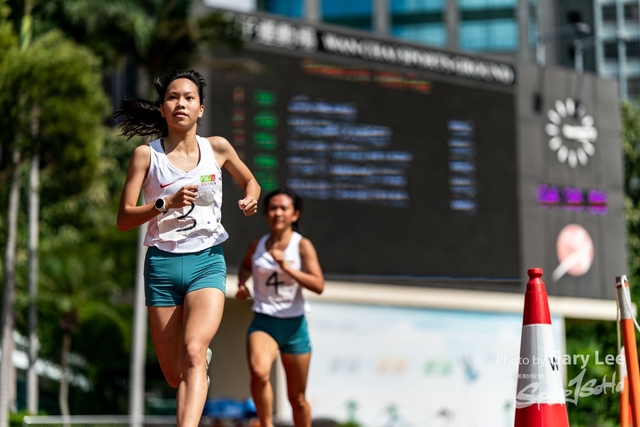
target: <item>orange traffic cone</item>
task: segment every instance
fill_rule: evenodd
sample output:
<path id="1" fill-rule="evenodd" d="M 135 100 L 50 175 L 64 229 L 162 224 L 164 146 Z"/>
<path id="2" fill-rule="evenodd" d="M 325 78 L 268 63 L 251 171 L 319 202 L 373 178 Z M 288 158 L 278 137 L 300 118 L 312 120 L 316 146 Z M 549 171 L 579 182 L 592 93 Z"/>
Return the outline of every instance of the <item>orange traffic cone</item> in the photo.
<path id="1" fill-rule="evenodd" d="M 515 427 L 569 427 L 563 384 L 563 379 L 560 369 L 561 358 L 555 347 L 546 290 L 542 277 L 543 271 L 539 268 L 528 269 L 529 280 L 526 291 L 524 308 L 516 402 Z"/>

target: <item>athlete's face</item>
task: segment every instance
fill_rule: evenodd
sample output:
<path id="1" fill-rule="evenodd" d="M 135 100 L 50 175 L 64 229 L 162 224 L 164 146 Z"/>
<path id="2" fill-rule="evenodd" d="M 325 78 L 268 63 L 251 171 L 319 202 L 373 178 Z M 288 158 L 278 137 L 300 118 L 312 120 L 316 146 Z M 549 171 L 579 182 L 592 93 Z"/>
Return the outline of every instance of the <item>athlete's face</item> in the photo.
<path id="1" fill-rule="evenodd" d="M 275 231 L 282 231 L 292 227 L 293 223 L 298 220 L 300 213 L 299 211 L 295 210 L 293 201 L 287 194 L 279 194 L 271 197 L 267 210 L 267 221 L 271 229 Z"/>
<path id="2" fill-rule="evenodd" d="M 166 118 L 169 128 L 187 128 L 193 126 L 203 114 L 204 108 L 201 104 L 196 84 L 190 80 L 185 78 L 179 78 L 171 82 L 167 88 L 163 104 L 160 107 L 162 115 Z"/>

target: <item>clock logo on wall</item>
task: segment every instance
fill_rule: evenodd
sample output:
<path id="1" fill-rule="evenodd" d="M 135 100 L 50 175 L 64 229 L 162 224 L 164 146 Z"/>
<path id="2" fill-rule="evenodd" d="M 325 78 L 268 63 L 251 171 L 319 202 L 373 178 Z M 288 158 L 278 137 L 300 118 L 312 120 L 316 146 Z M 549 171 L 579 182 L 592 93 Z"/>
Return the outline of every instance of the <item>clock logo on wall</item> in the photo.
<path id="1" fill-rule="evenodd" d="M 583 166 L 587 165 L 590 156 L 595 154 L 594 142 L 597 140 L 598 132 L 594 125 L 594 117 L 587 115 L 585 106 L 571 98 L 564 100 L 556 100 L 554 108 L 548 110 L 547 115 L 549 121 L 545 127 L 545 131 L 549 138 L 549 148 L 557 153 L 557 158 L 560 163 L 567 163 L 572 169 L 579 164 Z"/>

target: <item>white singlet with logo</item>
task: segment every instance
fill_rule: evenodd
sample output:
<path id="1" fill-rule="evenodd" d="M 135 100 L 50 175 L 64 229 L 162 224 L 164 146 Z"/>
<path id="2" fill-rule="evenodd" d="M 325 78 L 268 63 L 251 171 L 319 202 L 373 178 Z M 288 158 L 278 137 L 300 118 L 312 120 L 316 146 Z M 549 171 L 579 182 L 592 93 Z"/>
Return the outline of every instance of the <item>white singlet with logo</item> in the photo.
<path id="1" fill-rule="evenodd" d="M 188 172 L 180 170 L 171 164 L 162 148 L 160 139 L 150 142 L 151 159 L 148 174 L 143 186 L 144 204 L 153 203 L 159 198 L 173 195 L 182 187 L 188 185 L 198 185 L 198 195 L 193 205 L 170 210 L 166 213 L 161 213 L 148 222 L 148 227 L 144 242 L 144 246 L 155 246 L 164 251 L 175 253 L 186 253 L 197 252 L 221 243 L 229 237 L 221 222 L 222 190 L 222 170 L 216 161 L 210 142 L 205 138 L 197 136 L 200 155 L 200 161 L 194 169 Z"/>
<path id="2" fill-rule="evenodd" d="M 252 272 L 254 287 L 254 294 L 253 311 L 275 317 L 286 318 L 301 316 L 310 310 L 310 306 L 302 294 L 303 287 L 288 274 L 282 270 L 280 266 L 266 250 L 266 242 L 271 235 L 265 235 L 259 241 L 252 257 Z M 301 270 L 301 260 L 299 247 L 302 236 L 294 231 L 284 253 L 285 262 L 297 270 Z"/>

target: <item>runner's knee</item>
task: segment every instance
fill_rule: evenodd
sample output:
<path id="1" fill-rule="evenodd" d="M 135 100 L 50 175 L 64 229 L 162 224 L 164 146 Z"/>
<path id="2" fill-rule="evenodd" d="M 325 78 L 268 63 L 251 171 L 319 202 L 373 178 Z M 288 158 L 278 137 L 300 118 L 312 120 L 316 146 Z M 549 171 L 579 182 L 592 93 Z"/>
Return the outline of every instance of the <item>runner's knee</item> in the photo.
<path id="1" fill-rule="evenodd" d="M 195 343 L 189 343 L 184 347 L 182 362 L 183 370 L 185 370 L 193 367 L 206 366 L 206 347 Z"/>
<path id="2" fill-rule="evenodd" d="M 251 375 L 252 380 L 262 383 L 267 383 L 270 379 L 270 375 L 271 367 L 264 363 L 252 363 L 250 367 Z"/>
<path id="3" fill-rule="evenodd" d="M 304 393 L 288 393 L 288 398 L 293 410 L 305 408 L 307 404 L 306 398 Z"/>

